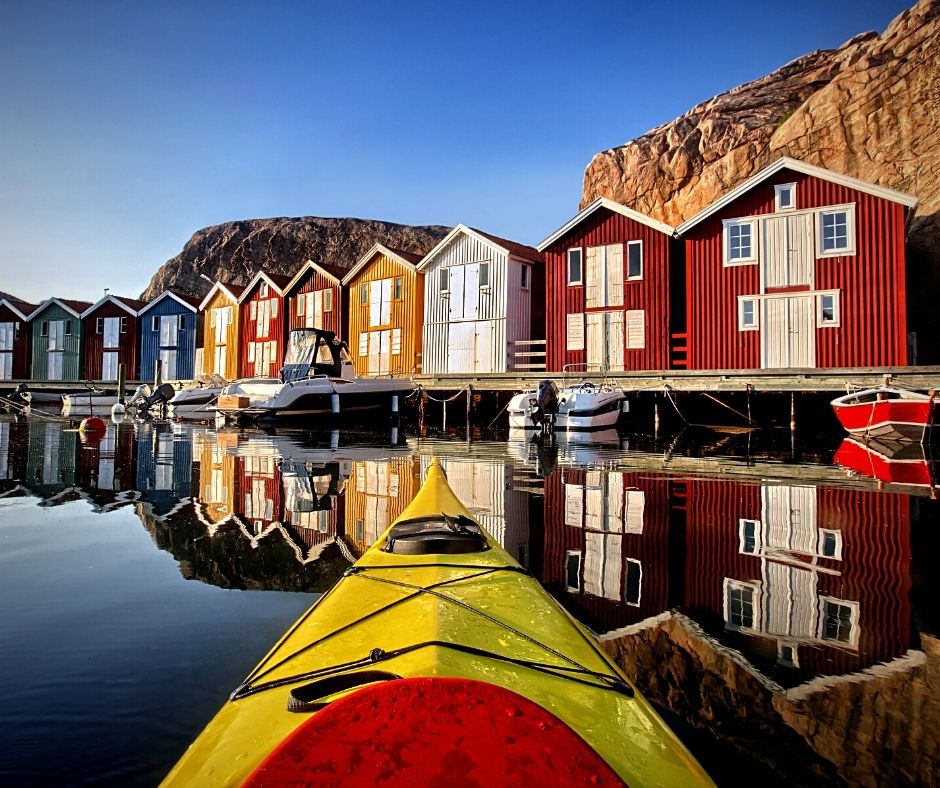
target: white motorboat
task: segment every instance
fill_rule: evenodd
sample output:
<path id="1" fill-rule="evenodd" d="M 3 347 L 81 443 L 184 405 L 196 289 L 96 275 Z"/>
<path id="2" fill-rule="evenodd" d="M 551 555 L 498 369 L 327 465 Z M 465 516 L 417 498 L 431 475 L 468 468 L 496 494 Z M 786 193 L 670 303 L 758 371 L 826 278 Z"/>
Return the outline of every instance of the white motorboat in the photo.
<path id="1" fill-rule="evenodd" d="M 116 391 L 106 391 L 96 388 L 62 395 L 62 415 L 68 416 L 110 415 L 113 406 L 118 403 L 119 397 Z M 147 384 L 141 384 L 126 401 L 126 406 L 132 407 L 137 400 L 147 396 L 152 392 Z"/>
<path id="2" fill-rule="evenodd" d="M 408 378 L 374 377 L 357 377 L 345 344 L 330 331 L 309 328 L 291 330 L 284 366 L 279 379 L 249 379 L 232 382 L 221 391 L 215 411 L 225 422 L 270 424 L 284 423 L 291 420 L 314 420 L 320 418 L 330 421 L 357 419 L 378 413 L 397 415 L 403 397 L 416 389 L 415 384 Z"/>
<path id="3" fill-rule="evenodd" d="M 219 395 L 228 382 L 222 377 L 216 374 L 199 376 L 189 385 L 177 391 L 168 403 L 168 415 L 173 419 L 203 421 L 215 418 L 215 408 Z"/>
<path id="4" fill-rule="evenodd" d="M 560 391 L 552 380 L 542 380 L 536 390 L 524 392 L 513 397 L 508 406 L 510 429 L 542 430 L 548 423 L 554 431 L 610 429 L 616 426 L 622 414 L 629 411 L 629 403 L 622 389 L 606 382 L 596 384 L 589 381 L 566 385 Z"/>

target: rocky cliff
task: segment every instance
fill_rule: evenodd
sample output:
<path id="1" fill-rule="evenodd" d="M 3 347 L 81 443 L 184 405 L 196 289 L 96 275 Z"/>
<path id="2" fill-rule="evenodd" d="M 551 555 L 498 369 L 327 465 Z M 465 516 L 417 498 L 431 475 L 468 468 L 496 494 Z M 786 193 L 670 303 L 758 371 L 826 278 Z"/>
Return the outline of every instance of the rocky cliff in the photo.
<path id="1" fill-rule="evenodd" d="M 909 262 L 913 313 L 928 313 L 940 292 L 940 0 L 923 0 L 897 17 L 881 35 L 865 32 L 835 50 L 816 51 L 797 59 L 765 77 L 730 90 L 690 109 L 687 113 L 619 147 L 595 154 L 584 175 L 582 207 L 602 195 L 676 226 L 769 163 L 785 155 L 917 196 L 920 202 L 910 228 Z M 926 338 L 927 325 L 921 325 L 921 340 Z"/>
<path id="2" fill-rule="evenodd" d="M 197 296 L 204 295 L 212 285 L 200 275 L 237 284 L 246 284 L 259 269 L 274 274 L 292 275 L 307 259 L 349 269 L 376 241 L 400 250 L 423 254 L 430 250 L 450 229 L 442 226 L 410 226 L 378 221 L 342 218 L 299 217 L 243 220 L 224 223 L 197 231 L 178 255 L 166 262 L 155 274 L 140 298 L 149 299 L 170 288 Z"/>

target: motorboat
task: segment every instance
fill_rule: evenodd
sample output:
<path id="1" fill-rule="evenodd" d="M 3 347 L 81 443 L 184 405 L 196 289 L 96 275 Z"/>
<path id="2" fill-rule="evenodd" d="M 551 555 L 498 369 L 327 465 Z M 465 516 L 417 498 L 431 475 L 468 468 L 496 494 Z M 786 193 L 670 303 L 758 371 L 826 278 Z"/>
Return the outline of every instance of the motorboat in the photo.
<path id="1" fill-rule="evenodd" d="M 275 379 L 253 378 L 236 381 L 223 388 L 216 403 L 216 412 L 223 422 L 268 425 L 324 417 L 332 421 L 354 419 L 378 413 L 397 414 L 403 397 L 415 391 L 416 387 L 410 378 L 376 377 L 357 377 L 346 344 L 332 332 L 314 328 L 293 329 L 289 335 L 285 360 L 280 377 Z"/>
<path id="2" fill-rule="evenodd" d="M 887 386 L 881 386 L 850 393 L 833 400 L 831 404 L 837 417 L 847 432 L 864 440 L 872 438 L 923 443 L 927 438 L 933 421 L 935 396 L 933 392 L 928 394 Z"/>
<path id="3" fill-rule="evenodd" d="M 601 430 L 615 428 L 623 413 L 629 412 L 629 402 L 623 390 L 606 381 L 599 383 L 584 381 L 567 385 L 559 390 L 553 380 L 542 380 L 536 390 L 530 390 L 514 396 L 508 406 L 510 429 L 544 430 L 548 424 L 554 431 L 579 430 Z"/>
<path id="4" fill-rule="evenodd" d="M 219 395 L 228 383 L 226 379 L 216 374 L 198 376 L 192 383 L 176 392 L 168 404 L 168 415 L 172 418 L 182 420 L 207 420 L 215 417 L 215 407 Z M 278 379 L 266 379 L 273 382 Z"/>
<path id="5" fill-rule="evenodd" d="M 846 437 L 834 456 L 834 463 L 861 476 L 870 477 L 889 484 L 917 488 L 934 496 L 936 484 L 933 463 L 922 444 L 911 442 L 899 442 L 879 441 L 874 439 L 863 442 L 853 437 Z"/>
<path id="6" fill-rule="evenodd" d="M 62 415 L 67 416 L 77 416 L 110 414 L 112 407 L 119 402 L 119 396 L 116 391 L 93 388 L 87 390 L 67 393 L 62 396 Z M 149 395 L 151 391 L 147 384 L 141 384 L 126 401 L 126 406 L 133 406 L 136 401 Z"/>

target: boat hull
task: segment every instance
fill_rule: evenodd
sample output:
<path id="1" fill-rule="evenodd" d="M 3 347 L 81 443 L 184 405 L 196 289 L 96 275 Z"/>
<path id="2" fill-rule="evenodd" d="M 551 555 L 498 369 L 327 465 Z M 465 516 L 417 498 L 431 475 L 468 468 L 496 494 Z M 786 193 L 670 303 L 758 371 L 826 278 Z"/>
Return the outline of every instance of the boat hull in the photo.
<path id="1" fill-rule="evenodd" d="M 625 411 L 627 398 L 621 389 L 613 389 L 575 386 L 561 389 L 558 401 L 558 411 L 555 416 L 554 431 L 577 431 L 608 430 L 616 427 Z M 534 417 L 538 414 L 534 395 L 528 392 L 514 396 L 507 409 L 509 413 L 509 425 L 511 429 L 542 430 L 541 423 L 537 424 Z"/>
<path id="2" fill-rule="evenodd" d="M 847 432 L 855 436 L 885 440 L 923 442 L 933 419 L 933 400 L 925 396 L 921 399 L 876 400 L 858 403 L 834 401 L 833 407 L 837 417 Z"/>

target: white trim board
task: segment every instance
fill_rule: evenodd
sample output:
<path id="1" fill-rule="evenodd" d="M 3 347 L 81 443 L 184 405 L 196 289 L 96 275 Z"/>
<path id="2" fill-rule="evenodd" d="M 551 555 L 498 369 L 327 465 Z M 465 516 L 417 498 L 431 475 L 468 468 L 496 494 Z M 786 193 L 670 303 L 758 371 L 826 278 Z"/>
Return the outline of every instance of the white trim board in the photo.
<path id="1" fill-rule="evenodd" d="M 5 305 L 18 316 L 24 321 L 29 321 L 29 316 L 23 313 L 16 307 L 14 303 L 5 298 L 0 300 L 0 306 Z"/>
<path id="2" fill-rule="evenodd" d="M 542 262 L 538 259 L 522 257 L 470 227 L 463 224 L 458 224 L 433 248 L 427 253 L 417 265 L 418 270 L 425 270 L 431 263 L 433 258 L 437 255 L 459 235 L 465 235 L 471 237 L 490 248 L 498 250 L 510 258 L 521 260 L 529 264 Z"/>
<path id="3" fill-rule="evenodd" d="M 142 315 L 156 305 L 165 298 L 170 297 L 191 312 L 195 313 L 199 310 L 195 306 L 183 300 L 171 291 L 164 291 L 164 292 L 146 304 L 137 315 Z"/>
<path id="4" fill-rule="evenodd" d="M 121 308 L 129 314 L 136 317 L 138 312 L 123 302 L 120 297 L 113 296 L 109 294 L 101 299 L 83 312 L 81 316 L 83 319 L 101 306 L 110 301 Z"/>
<path id="5" fill-rule="evenodd" d="M 604 208 L 657 230 L 671 237 L 675 236 L 676 229 L 669 225 L 652 218 L 604 197 L 599 197 L 550 236 L 537 245 L 537 250 L 542 252 L 599 209 Z"/>
<path id="6" fill-rule="evenodd" d="M 249 298 L 255 287 L 259 282 L 263 280 L 268 283 L 269 287 L 273 288 L 279 296 L 283 296 L 284 289 L 275 283 L 271 277 L 263 271 L 258 271 L 245 287 L 241 295 L 237 300 L 239 304 Z"/>
<path id="7" fill-rule="evenodd" d="M 32 321 L 40 313 L 54 303 L 75 317 L 81 320 L 82 314 L 67 306 L 63 301 L 58 298 L 51 298 L 45 300 L 38 305 L 35 311 L 34 311 L 29 315 L 28 320 Z"/>
<path id="8" fill-rule="evenodd" d="M 416 270 L 420 265 L 416 265 L 399 255 L 384 245 L 376 242 L 359 260 L 348 272 L 343 278 L 341 284 L 346 285 L 352 281 L 355 277 L 372 259 L 377 253 L 381 253 L 390 259 L 402 265 L 411 271 Z"/>
<path id="9" fill-rule="evenodd" d="M 288 296 L 291 292 L 300 282 L 309 271 L 317 271 L 338 286 L 342 284 L 342 280 L 327 271 L 318 264 L 313 261 L 308 259 L 284 288 L 283 295 Z"/>
<path id="10" fill-rule="evenodd" d="M 787 157 L 782 157 L 746 180 L 676 228 L 679 234 L 683 235 L 690 229 L 729 204 L 761 182 L 783 169 L 789 169 L 810 176 L 815 177 L 900 204 L 912 210 L 918 203 L 917 198 L 886 187 L 880 186 Z"/>
<path id="11" fill-rule="evenodd" d="M 200 304 L 199 311 L 204 311 L 217 291 L 224 292 L 235 305 L 239 302 L 239 297 L 232 293 L 225 284 L 217 280 L 213 285 L 213 286 Z"/>

